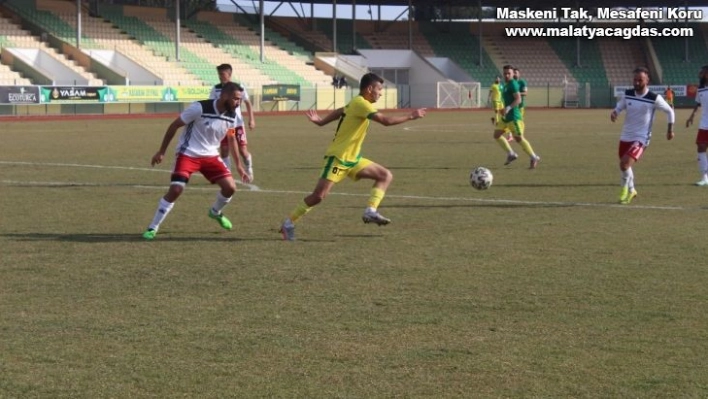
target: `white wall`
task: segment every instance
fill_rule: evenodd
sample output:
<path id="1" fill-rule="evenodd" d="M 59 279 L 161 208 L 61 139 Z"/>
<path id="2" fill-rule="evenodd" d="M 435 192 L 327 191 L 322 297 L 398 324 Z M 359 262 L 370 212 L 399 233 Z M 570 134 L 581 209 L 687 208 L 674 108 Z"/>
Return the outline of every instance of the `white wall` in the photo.
<path id="1" fill-rule="evenodd" d="M 53 80 L 54 85 L 89 85 L 88 80 L 67 66 L 63 64 L 51 56 L 41 49 L 14 49 L 13 53 L 29 65 L 35 68 Z"/>
<path id="2" fill-rule="evenodd" d="M 445 57 L 427 57 L 426 59 L 432 64 L 445 74 L 448 78 L 453 80 L 457 82 L 467 82 L 476 81 L 468 73 L 451 60 Z"/>
<path id="3" fill-rule="evenodd" d="M 141 66 L 119 52 L 111 50 L 93 50 L 82 50 L 95 61 L 99 62 L 123 76 L 127 77 L 127 84 L 132 85 L 163 85 L 163 79 Z"/>

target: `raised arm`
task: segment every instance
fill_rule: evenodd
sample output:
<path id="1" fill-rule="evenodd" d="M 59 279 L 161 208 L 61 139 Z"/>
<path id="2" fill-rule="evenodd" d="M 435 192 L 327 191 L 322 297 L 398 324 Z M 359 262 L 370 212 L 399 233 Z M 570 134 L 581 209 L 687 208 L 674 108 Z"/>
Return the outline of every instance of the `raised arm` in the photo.
<path id="1" fill-rule="evenodd" d="M 419 119 L 424 117 L 426 113 L 426 108 L 421 108 L 415 110 L 408 115 L 394 116 L 386 116 L 381 113 L 377 112 L 372 116 L 371 115 L 371 120 L 375 121 L 385 126 L 397 125 L 411 120 Z"/>
<path id="2" fill-rule="evenodd" d="M 316 110 L 312 109 L 307 111 L 306 114 L 307 118 L 313 123 L 319 126 L 323 126 L 336 120 L 340 119 L 344 111 L 343 107 L 335 110 L 331 112 L 323 118 L 320 117 Z"/>

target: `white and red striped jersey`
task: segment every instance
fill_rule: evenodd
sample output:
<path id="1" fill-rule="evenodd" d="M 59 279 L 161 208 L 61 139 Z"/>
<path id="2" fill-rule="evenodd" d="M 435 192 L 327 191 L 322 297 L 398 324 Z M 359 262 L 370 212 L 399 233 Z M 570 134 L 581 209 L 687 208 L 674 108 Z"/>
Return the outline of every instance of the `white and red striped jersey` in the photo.
<path id="1" fill-rule="evenodd" d="M 217 100 L 201 100 L 193 103 L 180 114 L 180 118 L 186 125 L 179 139 L 176 149 L 178 154 L 183 154 L 192 157 L 203 157 L 218 156 L 220 144 L 230 129 L 234 129 L 238 126 L 235 112 L 225 112 L 220 114 L 217 110 L 216 104 Z"/>
<path id="2" fill-rule="evenodd" d="M 218 99 L 220 95 L 222 90 L 223 84 L 219 83 L 213 87 L 209 96 L 210 99 Z M 241 107 L 236 108 L 236 113 L 238 121 L 238 126 L 244 126 L 244 119 L 242 114 Z M 242 104 L 246 101 L 249 101 L 249 97 L 245 85 L 238 83 L 243 88 L 241 104 Z"/>
<path id="3" fill-rule="evenodd" d="M 705 108 L 701 111 L 701 118 L 699 128 L 703 130 L 708 130 L 708 110 L 704 109 L 708 106 L 708 87 L 702 87 L 697 90 L 696 99 L 697 104 Z"/>
<path id="4" fill-rule="evenodd" d="M 618 102 L 614 110 L 618 114 L 626 109 L 626 114 L 620 140 L 630 142 L 637 141 L 641 142 L 644 146 L 648 146 L 651 139 L 651 132 L 655 111 L 658 109 L 666 113 L 668 122 L 672 124 L 675 122 L 675 115 L 673 110 L 663 98 L 662 96 L 649 90 L 645 94 L 639 95 L 632 89 L 625 91 L 625 92 Z"/>

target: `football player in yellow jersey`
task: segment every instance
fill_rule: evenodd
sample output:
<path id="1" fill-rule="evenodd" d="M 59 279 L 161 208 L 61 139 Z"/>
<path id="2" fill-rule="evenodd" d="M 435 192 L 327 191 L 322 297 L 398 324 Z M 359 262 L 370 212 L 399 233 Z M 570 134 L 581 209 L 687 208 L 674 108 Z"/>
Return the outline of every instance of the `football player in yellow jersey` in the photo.
<path id="1" fill-rule="evenodd" d="M 501 78 L 497 76 L 494 83 L 490 88 L 487 102 L 492 108 L 494 112 L 494 117 L 491 118 L 492 124 L 496 125 L 499 120 L 501 116 L 502 111 L 504 107 L 502 99 L 502 91 Z"/>
<path id="2" fill-rule="evenodd" d="M 334 138 L 326 151 L 319 179 L 312 193 L 303 199 L 282 223 L 280 231 L 284 240 L 295 241 L 294 229 L 297 221 L 325 198 L 333 186 L 347 177 L 356 181 L 363 178 L 374 180 L 367 206 L 362 217 L 363 223 L 375 223 L 379 226 L 389 224 L 391 220 L 377 213 L 377 209 L 384 196 L 386 191 L 392 180 L 392 173 L 386 168 L 361 156 L 360 151 L 371 120 L 386 126 L 395 125 L 424 117 L 427 111 L 423 108 L 417 109 L 407 115 L 397 116 L 386 116 L 376 110 L 373 104 L 380 98 L 384 80 L 374 73 L 367 73 L 361 78 L 359 95 L 353 98 L 345 107 L 336 109 L 322 119 L 314 109 L 307 112 L 308 120 L 319 126 L 324 126 L 336 120 L 339 120 Z"/>

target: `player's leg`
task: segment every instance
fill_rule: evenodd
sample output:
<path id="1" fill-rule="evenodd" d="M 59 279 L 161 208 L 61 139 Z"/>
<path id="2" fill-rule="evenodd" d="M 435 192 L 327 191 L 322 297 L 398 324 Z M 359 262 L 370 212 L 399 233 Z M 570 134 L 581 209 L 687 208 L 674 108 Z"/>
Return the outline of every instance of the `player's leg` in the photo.
<path id="1" fill-rule="evenodd" d="M 515 141 L 520 144 L 523 150 L 530 158 L 530 169 L 535 169 L 540 161 L 541 159 L 534 151 L 529 141 L 524 136 L 525 125 L 523 120 L 515 121 L 511 127 L 511 131 L 514 136 Z"/>
<path id="2" fill-rule="evenodd" d="M 236 128 L 236 140 L 238 148 L 238 151 L 243 161 L 245 170 L 249 177 L 251 182 L 254 180 L 252 155 L 248 150 L 248 145 L 246 132 L 244 127 L 242 126 Z"/>
<path id="3" fill-rule="evenodd" d="M 201 160 L 201 166 L 200 171 L 209 182 L 218 185 L 220 189 L 216 196 L 216 200 L 210 208 L 208 214 L 209 217 L 217 221 L 222 228 L 228 230 L 232 230 L 232 224 L 228 218 L 224 215 L 222 211 L 226 205 L 230 202 L 236 190 L 236 186 L 231 173 L 227 167 L 216 157 Z"/>
<path id="4" fill-rule="evenodd" d="M 507 157 L 504 165 L 508 165 L 512 162 L 516 160 L 518 156 L 511 147 L 509 142 L 503 136 L 507 128 L 507 124 L 501 119 L 497 124 L 494 131 L 493 135 L 494 139 L 506 153 Z"/>
<path id="5" fill-rule="evenodd" d="M 195 159 L 179 155 L 176 160 L 171 177 L 171 182 L 167 192 L 160 200 L 151 222 L 146 230 L 143 234 L 143 238 L 150 240 L 154 239 L 161 225 L 174 206 L 175 201 L 179 198 L 187 184 L 192 173 L 199 169 L 199 164 Z"/>
<path id="6" fill-rule="evenodd" d="M 706 151 L 708 148 L 708 130 L 699 129 L 696 140 L 697 151 L 697 155 L 699 171 L 701 175 L 701 179 L 695 183 L 698 186 L 708 186 L 708 157 Z"/>
<path id="7" fill-rule="evenodd" d="M 386 168 L 381 165 L 366 159 L 361 159 L 357 166 L 350 171 L 350 175 L 354 180 L 365 179 L 374 180 L 367 206 L 362 217 L 363 223 L 375 223 L 379 226 L 389 224 L 391 220 L 379 214 L 377 210 L 384 197 L 387 190 L 393 179 L 392 173 Z"/>
<path id="8" fill-rule="evenodd" d="M 312 193 L 304 198 L 289 214 L 282 224 L 280 230 L 284 240 L 295 241 L 294 231 L 296 222 L 310 211 L 315 206 L 324 200 L 333 186 L 347 175 L 348 168 L 344 165 L 334 156 L 325 157 L 320 177 Z"/>
<path id="9" fill-rule="evenodd" d="M 619 202 L 621 204 L 629 204 L 638 194 L 635 188 L 634 183 L 633 165 L 639 160 L 644 150 L 644 146 L 638 142 L 625 142 L 621 141 L 619 147 L 620 161 L 619 165 L 621 174 L 621 186 Z"/>

